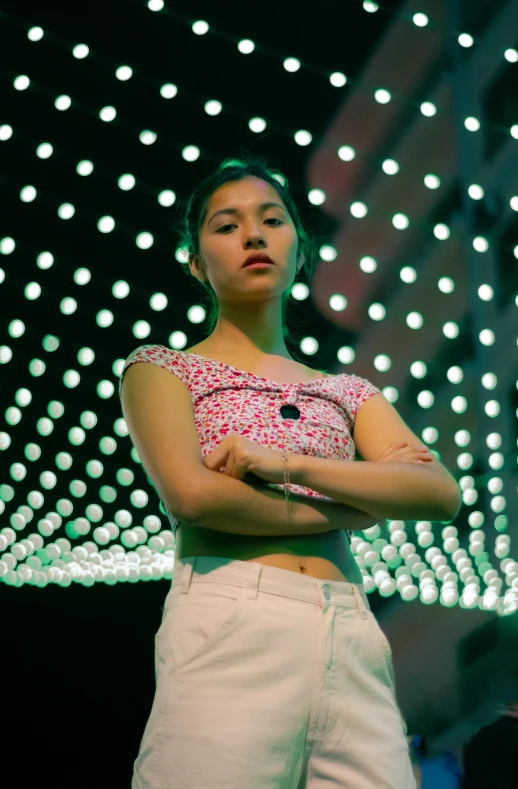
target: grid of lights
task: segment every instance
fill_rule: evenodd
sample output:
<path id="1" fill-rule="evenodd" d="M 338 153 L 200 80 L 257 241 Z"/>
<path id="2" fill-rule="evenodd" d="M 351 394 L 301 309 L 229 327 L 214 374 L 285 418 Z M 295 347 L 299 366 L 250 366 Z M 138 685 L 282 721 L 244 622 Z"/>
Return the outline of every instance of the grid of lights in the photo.
<path id="1" fill-rule="evenodd" d="M 27 501 L 9 516 L 9 525 L 0 529 L 0 580 L 12 586 L 57 584 L 67 588 L 73 581 L 88 586 L 100 581 L 108 584 L 172 578 L 174 563 L 174 537 L 158 515 L 147 515 L 141 524 L 133 524 L 133 514 L 127 509 L 116 510 L 113 522 L 103 522 L 103 504 L 113 504 L 118 492 L 108 484 L 100 487 L 99 501 L 87 504 L 84 516 L 73 517 L 75 507 L 72 499 L 61 499 L 42 518 L 37 515 L 59 480 L 55 471 L 49 469 L 40 473 L 40 489 L 28 492 Z M 418 598 L 425 606 L 438 601 L 446 607 L 478 608 L 506 615 L 518 610 L 518 562 L 512 559 L 501 479 L 495 475 L 488 482 L 496 532 L 494 551 L 501 573 L 492 565 L 485 543 L 484 514 L 473 509 L 468 519 L 471 530 L 468 550 L 460 547 L 457 527 L 450 525 L 441 530 L 442 547 L 434 546 L 435 536 L 429 521 L 415 523 L 416 544 L 410 539 L 408 522 L 391 521 L 375 526 L 352 538 L 351 546 L 362 573 L 366 591 L 388 597 L 398 592 L 404 602 Z M 52 434 L 55 422 L 66 412 L 61 400 L 52 400 L 36 425 L 37 436 L 25 446 L 25 459 L 12 458 L 8 473 L 16 484 L 22 483 L 27 473 L 26 462 L 37 462 L 41 454 L 38 435 L 43 439 Z M 86 431 L 97 429 L 96 410 L 86 410 L 68 432 L 69 446 L 78 448 L 86 439 Z M 23 408 L 32 401 L 32 391 L 23 387 L 16 392 L 15 403 L 5 410 L 5 422 L 12 428 L 22 420 Z M 124 418 L 115 420 L 112 435 L 99 438 L 99 452 L 109 456 L 117 450 L 118 439 L 129 437 Z M 0 479 L 0 519 L 6 516 L 8 504 L 17 498 L 15 486 Z M 493 432 L 486 441 L 493 450 L 489 463 L 495 473 L 503 466 L 499 434 Z M 475 479 L 467 473 L 459 480 L 465 505 L 476 504 Z M 98 232 L 105 234 L 121 229 L 112 215 L 96 218 Z M 137 488 L 130 493 L 131 504 L 137 511 L 149 505 L 148 492 Z M 55 456 L 57 472 L 68 471 L 74 462 L 68 447 Z M 71 390 L 81 384 L 81 374 L 76 368 L 63 371 L 63 385 Z M 98 381 L 97 396 L 108 401 L 117 391 L 112 380 Z M 327 76 L 332 87 L 352 86 L 365 91 L 339 71 Z M 88 487 L 83 479 L 73 479 L 69 487 L 71 498 L 82 499 Z M 85 465 L 88 477 L 102 479 L 103 463 L 93 458 Z M 96 353 L 89 347 L 77 351 L 77 364 L 84 366 L 94 363 Z M 360 220 L 368 214 L 368 205 L 357 200 L 350 205 L 351 217 Z M 135 473 L 127 467 L 116 472 L 119 486 L 133 485 Z M 114 321 L 112 310 L 104 309 L 95 316 L 97 325 L 107 329 Z M 196 162 L 202 153 L 196 145 L 187 145 L 180 152 L 185 161 Z M 9 325 L 9 335 L 14 341 L 25 333 L 25 323 L 14 318 Z M 40 283 L 28 282 L 23 291 L 28 302 L 41 297 Z M 412 224 L 410 217 L 396 212 L 391 218 L 394 229 L 404 230 Z M 377 87 L 370 92 L 381 106 L 394 98 L 388 89 Z M 213 99 L 204 103 L 205 113 L 211 118 L 224 111 L 221 102 Z M 21 202 L 45 198 L 30 184 L 20 191 Z M 97 111 L 98 118 L 107 124 L 117 118 L 117 108 L 110 106 Z M 307 196 L 310 205 L 321 206 L 327 198 L 323 190 L 311 189 Z M 297 130 L 292 136 L 299 147 L 313 144 L 310 131 Z M 193 35 L 218 34 L 201 19 L 191 25 Z M 430 228 L 438 241 L 448 240 L 452 230 L 442 223 Z M 16 250 L 16 241 L 8 236 L 0 240 L 0 254 L 7 256 Z M 32 377 L 39 377 L 45 372 L 45 361 L 35 358 L 28 364 Z M 357 151 L 344 144 L 337 151 L 337 158 L 345 162 L 354 160 Z M 78 305 L 74 298 L 65 297 L 60 306 L 63 316 L 74 314 Z M 303 67 L 296 57 L 284 57 L 281 63 L 287 72 L 294 73 Z M 135 240 L 140 249 L 149 249 L 155 241 L 151 233 L 141 232 Z M 120 190 L 135 189 L 136 178 L 128 173 L 117 178 Z M 146 128 L 137 134 L 142 145 L 155 144 L 158 134 Z M 160 205 L 170 207 L 176 200 L 176 194 L 168 189 L 156 196 Z M 125 298 L 129 292 L 129 284 L 119 280 L 112 288 L 113 298 Z M 250 131 L 260 134 L 268 125 L 263 117 L 253 117 L 248 124 Z M 27 75 L 18 75 L 12 85 L 19 92 L 34 86 Z M 251 55 L 257 47 L 250 39 L 236 41 L 240 54 Z M 73 218 L 76 207 L 66 202 L 57 209 L 60 220 Z M 484 253 L 491 247 L 488 239 L 477 235 L 472 242 L 475 251 Z M 36 262 L 43 272 L 54 263 L 51 252 L 42 252 Z M 387 158 L 381 168 L 388 177 L 399 173 L 399 163 Z M 134 325 L 134 336 L 144 340 L 151 328 L 145 320 Z M 55 98 L 55 110 L 64 112 L 73 105 L 69 95 Z M 167 307 L 166 295 L 154 294 L 149 304 L 154 311 Z M 419 109 L 424 117 L 433 117 L 439 109 L 430 101 L 423 101 Z M 332 262 L 337 250 L 329 243 L 320 248 L 321 260 Z M 160 94 L 165 99 L 174 98 L 179 92 L 176 84 L 161 85 Z M 82 160 L 75 169 L 82 178 L 93 172 L 94 162 Z M 424 13 L 415 13 L 411 20 L 416 28 L 426 28 L 431 22 Z M 43 338 L 43 349 L 52 353 L 59 345 L 59 338 L 48 335 Z M 91 54 L 85 44 L 69 47 L 74 57 L 81 60 Z M 14 354 L 9 344 L 0 346 L 0 364 L 8 364 Z M 90 272 L 83 268 L 74 272 L 75 283 L 85 285 L 90 281 Z M 37 156 L 45 160 L 55 154 L 49 142 L 37 147 Z M 383 305 L 372 304 L 369 309 L 371 320 L 382 320 L 385 314 Z M 127 65 L 116 68 L 116 77 L 123 81 L 133 78 L 133 70 Z M 406 316 L 407 327 L 418 329 L 424 319 L 417 312 Z M 468 472 L 473 458 L 466 451 L 458 456 L 458 467 Z M 465 130 L 476 133 L 483 126 L 476 117 L 465 118 Z M 365 257 L 358 263 L 365 274 L 376 270 L 375 259 Z M 1 431 L 0 450 L 9 458 L 10 432 Z M 468 49 L 476 44 L 470 34 L 458 33 L 458 45 Z M 474 200 L 481 200 L 485 192 L 480 184 L 471 184 L 468 195 Z M 390 358 L 381 353 L 374 362 L 378 371 L 390 369 Z M 425 188 L 439 189 L 440 179 L 430 172 L 424 179 Z M 293 298 L 308 298 L 308 289 L 302 282 L 293 287 Z M 399 274 L 404 282 L 413 282 L 417 272 L 407 265 Z M 487 301 L 494 297 L 490 285 L 480 284 L 479 299 Z M 8 142 L 14 132 L 11 125 L 0 126 L 0 142 Z M 454 442 L 461 447 L 469 445 L 468 431 L 457 431 Z M 342 348 L 338 355 L 345 365 L 354 359 L 354 349 Z M 426 408 L 433 404 L 433 392 L 421 392 L 419 406 Z M 450 406 L 460 414 L 468 406 L 464 397 L 458 396 Z M 186 339 L 182 332 L 173 333 L 170 347 L 181 348 Z M 28 31 L 29 41 L 40 41 L 45 31 L 35 26 Z M 455 283 L 445 276 L 437 285 L 446 294 L 452 291 Z M 189 316 L 193 323 L 204 319 L 203 307 L 193 307 Z M 302 341 L 306 352 L 314 354 L 318 343 L 311 337 Z M 331 297 L 333 309 L 346 309 L 346 300 L 339 295 Z M 165 11 L 163 0 L 148 0 L 149 11 Z M 518 62 L 518 51 L 508 48 L 503 55 L 510 64 Z M 412 363 L 412 374 L 419 378 L 426 373 L 422 362 Z M 448 373 L 450 381 L 462 381 L 462 369 L 453 367 Z M 478 339 L 489 346 L 496 340 L 489 328 Z M 432 444 L 437 437 L 434 427 L 427 429 L 422 439 Z M 443 328 L 445 336 L 456 336 L 456 327 L 450 320 Z M 518 124 L 498 131 L 518 139 Z M 374 13 L 380 9 L 376 2 L 363 2 L 365 12 Z M 486 403 L 487 413 L 498 414 L 498 400 Z M 125 360 L 119 358 L 113 365 L 114 376 L 119 376 Z M 496 384 L 488 372 L 482 383 L 489 390 Z M 511 209 L 518 211 L 518 196 L 511 197 Z M 131 452 L 133 463 L 141 463 L 134 447 Z M 396 399 L 389 386 L 383 392 L 390 399 Z M 184 250 L 176 250 L 177 260 L 183 260 Z M 53 536 L 62 527 L 67 536 Z M 0 268 L 0 286 L 6 277 Z M 518 259 L 518 245 L 511 250 Z M 33 531 L 25 536 L 34 520 Z"/>

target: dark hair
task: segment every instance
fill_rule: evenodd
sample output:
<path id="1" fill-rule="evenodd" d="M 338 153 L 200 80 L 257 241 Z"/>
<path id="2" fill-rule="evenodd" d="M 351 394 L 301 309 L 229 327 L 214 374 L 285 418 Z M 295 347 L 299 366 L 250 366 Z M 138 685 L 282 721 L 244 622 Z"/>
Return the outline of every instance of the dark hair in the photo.
<path id="1" fill-rule="evenodd" d="M 299 254 L 304 254 L 305 260 L 301 269 L 308 277 L 313 273 L 317 259 L 317 252 L 315 240 L 305 226 L 301 215 L 289 191 L 287 178 L 278 170 L 271 168 L 266 158 L 243 151 L 238 158 L 225 158 L 215 169 L 213 173 L 198 183 L 193 192 L 180 211 L 180 218 L 176 224 L 180 248 L 187 258 L 179 262 L 190 277 L 191 275 L 188 262 L 188 255 L 200 256 L 199 234 L 206 216 L 211 196 L 222 184 L 250 177 L 256 177 L 270 184 L 277 192 L 293 221 L 299 241 Z M 202 288 L 207 307 L 207 336 L 215 329 L 219 315 L 219 307 L 216 295 L 209 282 L 201 283 L 195 277 L 197 285 Z M 292 340 L 291 334 L 286 322 L 286 315 L 291 289 L 287 289 L 282 295 L 282 318 L 284 339 Z"/>

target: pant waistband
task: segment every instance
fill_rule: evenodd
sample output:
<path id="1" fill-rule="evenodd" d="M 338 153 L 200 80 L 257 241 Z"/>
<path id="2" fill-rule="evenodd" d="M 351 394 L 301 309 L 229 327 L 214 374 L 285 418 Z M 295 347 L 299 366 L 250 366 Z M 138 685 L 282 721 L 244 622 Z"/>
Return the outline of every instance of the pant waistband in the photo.
<path id="1" fill-rule="evenodd" d="M 275 594 L 317 604 L 321 607 L 328 605 L 358 608 L 363 618 L 367 618 L 370 607 L 363 584 L 329 580 L 323 580 L 279 568 L 266 566 L 258 562 L 248 562 L 220 557 L 191 556 L 175 560 L 171 588 L 181 587 L 181 594 L 188 594 L 192 583 L 213 583 L 233 585 L 243 587 L 249 599 L 257 599 L 259 592 Z"/>

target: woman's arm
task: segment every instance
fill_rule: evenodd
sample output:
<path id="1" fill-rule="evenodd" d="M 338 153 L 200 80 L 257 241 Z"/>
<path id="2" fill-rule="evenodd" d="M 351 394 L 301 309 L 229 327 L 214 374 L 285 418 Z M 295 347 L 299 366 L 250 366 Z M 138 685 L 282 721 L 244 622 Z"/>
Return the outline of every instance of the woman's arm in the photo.
<path id="1" fill-rule="evenodd" d="M 270 537 L 316 534 L 337 530 L 363 530 L 376 524 L 380 520 L 345 503 L 324 501 L 311 497 L 290 493 L 288 505 L 283 492 L 270 489 L 263 483 L 250 481 L 250 474 L 246 480 L 238 480 L 207 468 L 201 478 L 201 485 L 193 499 L 198 504 L 185 520 L 189 524 L 231 533 Z"/>

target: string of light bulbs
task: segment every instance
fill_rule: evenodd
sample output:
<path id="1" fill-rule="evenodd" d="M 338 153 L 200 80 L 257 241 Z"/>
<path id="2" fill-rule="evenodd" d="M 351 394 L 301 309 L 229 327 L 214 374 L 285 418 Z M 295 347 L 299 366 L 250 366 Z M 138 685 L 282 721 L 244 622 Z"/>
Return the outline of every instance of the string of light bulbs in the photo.
<path id="1" fill-rule="evenodd" d="M 334 88 L 341 88 L 348 85 L 356 91 L 369 93 L 381 105 L 387 104 L 395 98 L 403 105 L 419 109 L 423 116 L 430 118 L 439 113 L 449 117 L 453 114 L 445 108 L 440 109 L 431 101 L 417 102 L 404 93 L 393 92 L 379 86 L 368 85 L 338 71 L 331 73 L 327 70 L 305 61 L 303 65 L 297 57 L 285 57 L 275 51 L 271 51 L 249 39 L 240 39 L 202 20 L 192 20 L 174 9 L 166 8 L 162 0 L 150 0 L 148 7 L 151 12 L 160 11 L 189 27 L 194 35 L 201 36 L 209 34 L 235 45 L 242 55 L 250 55 L 255 51 L 281 62 L 288 73 L 295 73 L 301 69 L 324 76 Z M 78 60 L 94 57 L 121 81 L 126 81 L 134 77 L 134 69 L 127 65 L 115 67 L 112 61 L 97 52 L 93 53 L 86 44 L 74 44 L 66 39 L 44 30 L 38 26 L 32 26 L 27 31 L 27 38 L 35 44 L 46 35 L 55 46 L 59 46 Z M 475 117 L 466 117 L 465 126 L 468 131 L 474 132 L 486 129 L 518 140 L 518 123 L 509 128 L 498 124 L 483 123 Z M 214 116 L 223 111 L 222 103 L 214 99 L 208 100 L 200 94 L 182 86 L 180 95 L 204 107 L 207 114 Z M 310 145 L 313 139 L 310 131 L 300 130 L 294 133 L 283 125 L 270 122 L 268 127 L 277 133 L 294 138 L 296 143 L 303 146 Z M 171 99 L 179 94 L 178 87 L 168 82 L 159 89 L 163 99 Z M 16 90 L 25 90 L 33 81 L 26 75 L 19 75 L 13 80 Z M 260 117 L 249 120 L 250 130 L 260 134 L 266 127 L 266 121 Z M 518 50 L 508 46 L 503 53 L 504 60 L 510 64 L 518 63 Z M 4 13 L 1 20 L 27 30 L 26 23 L 13 15 Z M 224 111 L 236 118 L 247 118 L 238 107 L 227 104 Z M 473 46 L 473 38 L 467 34 L 459 33 L 459 46 Z M 113 120 L 114 106 L 101 109 L 99 115 L 104 114 L 106 121 Z M 68 96 L 60 96 L 56 100 L 61 110 L 67 109 Z M 139 72 L 139 77 L 152 89 L 156 85 L 145 74 Z M 419 13 L 413 16 L 422 20 L 427 15 Z M 393 14 L 403 19 L 409 19 L 407 14 Z M 74 106 L 78 109 L 86 107 L 76 102 Z M 97 111 L 91 110 L 91 117 L 97 117 Z M 4 68 L 6 75 L 11 73 Z M 422 28 L 427 25 L 415 25 Z M 368 154 L 364 159 L 369 160 Z"/>

